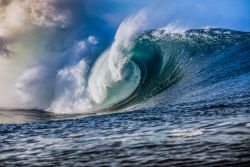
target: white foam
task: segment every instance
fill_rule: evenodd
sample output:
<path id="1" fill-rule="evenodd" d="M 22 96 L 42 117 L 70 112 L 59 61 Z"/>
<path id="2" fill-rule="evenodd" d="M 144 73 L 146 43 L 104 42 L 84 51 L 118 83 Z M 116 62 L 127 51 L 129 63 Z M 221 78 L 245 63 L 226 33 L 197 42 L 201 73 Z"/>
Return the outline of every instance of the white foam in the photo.
<path id="1" fill-rule="evenodd" d="M 246 123 L 245 127 L 246 126 L 248 128 L 250 128 L 250 123 Z"/>
<path id="2" fill-rule="evenodd" d="M 94 45 L 98 44 L 98 40 L 94 35 L 93 37 L 92 35 L 88 37 L 87 42 Z"/>
<path id="3" fill-rule="evenodd" d="M 171 133 L 170 136 L 173 137 L 183 137 L 185 138 L 190 137 L 194 137 L 199 136 L 204 134 L 204 129 L 198 129 L 189 128 L 185 129 L 174 129 L 169 133 Z"/>
<path id="4" fill-rule="evenodd" d="M 177 24 L 169 24 L 167 26 L 160 28 L 160 30 L 164 30 L 166 33 L 183 33 L 188 29 L 182 26 L 178 26 Z"/>
<path id="5" fill-rule="evenodd" d="M 50 110 L 56 113 L 78 113 L 83 112 L 89 110 L 92 106 L 88 98 L 87 88 L 86 81 L 84 77 L 87 73 L 89 68 L 85 61 L 81 60 L 79 63 L 73 66 L 69 67 L 67 67 L 59 71 L 57 77 L 57 84 L 55 95 L 55 99 L 49 109 Z"/>

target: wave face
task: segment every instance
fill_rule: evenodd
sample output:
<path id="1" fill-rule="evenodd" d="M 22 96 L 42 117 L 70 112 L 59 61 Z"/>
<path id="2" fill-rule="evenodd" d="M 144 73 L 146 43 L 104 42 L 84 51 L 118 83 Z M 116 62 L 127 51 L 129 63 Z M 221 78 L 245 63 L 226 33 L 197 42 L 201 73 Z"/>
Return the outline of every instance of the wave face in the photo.
<path id="1" fill-rule="evenodd" d="M 138 35 L 130 41 L 128 45 L 116 45 L 115 41 L 110 49 L 100 56 L 91 68 L 90 72 L 87 76 L 87 86 L 89 91 L 88 95 L 91 103 L 91 111 L 110 110 L 125 108 L 132 105 L 138 104 L 172 87 L 182 87 L 190 82 L 188 88 L 196 87 L 199 79 L 199 86 L 218 82 L 221 80 L 225 80 L 233 75 L 238 75 L 249 72 L 250 33 L 241 32 L 223 29 L 200 29 L 198 30 L 191 30 L 180 33 L 170 33 L 164 30 L 155 30 L 147 31 Z M 201 71 L 208 71 L 200 76 L 194 76 L 193 81 L 186 79 L 198 69 Z M 228 68 L 222 68 L 223 63 L 227 63 Z M 243 63 L 235 65 L 236 62 L 229 62 L 235 60 Z M 205 69 L 211 64 L 211 69 Z M 223 72 L 223 76 L 218 74 Z M 177 83 L 181 81 L 181 85 Z M 113 47 L 115 44 L 115 50 Z M 199 78 L 203 78 L 201 81 Z"/>

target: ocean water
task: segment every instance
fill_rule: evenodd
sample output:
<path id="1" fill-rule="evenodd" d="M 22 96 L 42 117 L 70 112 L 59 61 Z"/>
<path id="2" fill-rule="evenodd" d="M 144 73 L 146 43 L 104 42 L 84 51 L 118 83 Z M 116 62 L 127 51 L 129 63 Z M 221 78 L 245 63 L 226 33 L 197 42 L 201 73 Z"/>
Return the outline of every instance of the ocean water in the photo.
<path id="1" fill-rule="evenodd" d="M 169 33 L 163 30 L 157 30 L 147 31 L 137 36 L 128 47 L 118 47 L 114 43 L 110 50 L 112 62 L 105 53 L 94 63 L 88 77 L 89 92 L 92 98 L 91 104 L 96 104 L 91 109 L 87 108 L 85 113 L 64 114 L 64 107 L 56 108 L 56 112 L 37 110 L 0 109 L 0 166 L 115 166 L 249 166 L 250 162 L 250 33 L 221 29 L 200 29 L 186 31 L 182 33 Z"/>

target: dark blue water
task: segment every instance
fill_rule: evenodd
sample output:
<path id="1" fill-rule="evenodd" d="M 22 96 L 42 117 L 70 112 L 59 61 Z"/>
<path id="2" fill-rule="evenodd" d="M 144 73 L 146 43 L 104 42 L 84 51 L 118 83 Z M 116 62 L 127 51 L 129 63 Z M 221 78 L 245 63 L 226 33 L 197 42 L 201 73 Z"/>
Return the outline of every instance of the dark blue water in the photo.
<path id="1" fill-rule="evenodd" d="M 0 111 L 0 166 L 102 166 L 238 166 L 249 166 L 250 162 L 250 48 L 249 33 L 231 32 L 214 30 L 211 35 L 205 36 L 203 31 L 196 36 L 193 31 L 189 32 L 193 41 L 189 38 L 181 42 L 169 40 L 172 48 L 176 46 L 172 53 L 181 53 L 187 57 L 179 62 L 174 61 L 174 65 L 178 65 L 178 79 L 173 82 L 167 82 L 166 87 L 161 87 L 164 82 L 158 81 L 153 77 L 154 83 L 147 79 L 146 89 L 140 89 L 135 93 L 139 97 L 133 96 L 132 100 L 126 101 L 126 107 L 113 110 L 100 111 L 91 115 L 57 115 L 42 111 L 6 110 Z M 167 50 L 168 46 L 164 40 L 165 45 L 158 45 Z M 186 49 L 179 52 L 181 47 Z M 151 87 L 157 85 L 156 90 Z M 147 100 L 141 100 L 147 96 Z"/>
<path id="2" fill-rule="evenodd" d="M 250 98 L 242 96 L 243 100 L 236 103 L 206 102 L 203 101 L 195 103 L 174 105 L 135 111 L 126 113 L 122 113 L 74 119 L 38 122 L 34 123 L 1 125 L 0 128 L 1 137 L 0 150 L 0 166 L 92 166 L 247 166 L 250 162 L 250 129 L 249 106 L 246 102 Z"/>

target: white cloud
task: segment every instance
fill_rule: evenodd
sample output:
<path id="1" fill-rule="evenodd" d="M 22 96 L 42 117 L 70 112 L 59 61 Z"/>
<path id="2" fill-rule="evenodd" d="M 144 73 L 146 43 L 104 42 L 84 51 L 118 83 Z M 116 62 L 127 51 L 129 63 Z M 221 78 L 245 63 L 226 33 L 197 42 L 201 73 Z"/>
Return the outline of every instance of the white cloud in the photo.
<path id="1" fill-rule="evenodd" d="M 60 8 L 55 2 L 60 1 L 58 0 L 53 1 L 47 0 L 22 0 L 24 1 L 16 0 L 11 0 L 9 1 L 0 1 L 0 37 L 12 37 L 16 35 L 16 33 L 21 33 L 25 31 L 29 30 L 37 26 L 47 28 L 63 28 L 67 27 L 70 23 L 70 11 L 64 8 Z"/>
<path id="2" fill-rule="evenodd" d="M 31 22 L 35 25 L 39 26 L 48 27 L 58 27 L 62 28 L 66 27 L 69 23 L 70 13 L 69 11 L 65 11 L 59 8 L 53 3 L 49 0 L 26 0 L 23 6 L 28 12 L 29 10 L 30 18 Z"/>

